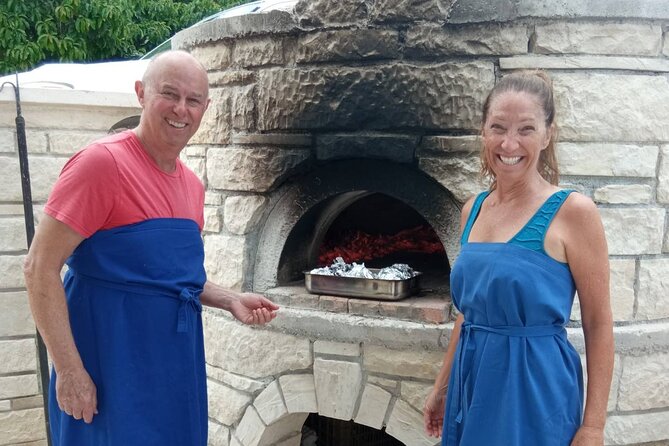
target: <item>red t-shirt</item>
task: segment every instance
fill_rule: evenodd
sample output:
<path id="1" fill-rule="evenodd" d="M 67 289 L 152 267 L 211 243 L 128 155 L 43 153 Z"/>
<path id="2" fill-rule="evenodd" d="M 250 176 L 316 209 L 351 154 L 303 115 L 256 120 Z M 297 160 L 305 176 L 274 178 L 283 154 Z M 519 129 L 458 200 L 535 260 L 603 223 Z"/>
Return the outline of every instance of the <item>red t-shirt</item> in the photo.
<path id="1" fill-rule="evenodd" d="M 86 238 L 98 231 L 135 223 L 154 218 L 181 218 L 194 220 L 201 230 L 203 226 L 204 188 L 198 177 L 178 159 L 174 173 L 164 173 L 143 148 L 133 131 L 125 131 L 96 141 L 73 156 L 65 165 L 47 201 L 45 212 L 52 217 L 66 224 Z"/>

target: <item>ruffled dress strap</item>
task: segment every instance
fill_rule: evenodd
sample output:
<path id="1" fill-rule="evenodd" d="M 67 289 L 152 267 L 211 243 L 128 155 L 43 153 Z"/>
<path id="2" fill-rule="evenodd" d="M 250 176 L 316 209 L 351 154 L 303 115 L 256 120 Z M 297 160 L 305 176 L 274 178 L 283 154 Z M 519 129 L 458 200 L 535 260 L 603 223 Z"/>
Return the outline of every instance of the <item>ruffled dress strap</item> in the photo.
<path id="1" fill-rule="evenodd" d="M 518 245 L 531 250 L 548 255 L 544 249 L 544 241 L 549 226 L 557 213 L 567 198 L 574 190 L 564 189 L 556 192 L 548 198 L 535 214 L 526 224 L 508 243 Z"/>
<path id="2" fill-rule="evenodd" d="M 483 202 L 487 197 L 491 191 L 485 191 L 478 194 L 474 202 L 466 223 L 461 237 L 460 244 L 463 245 L 467 243 L 469 238 L 470 233 L 473 225 L 480 211 Z"/>

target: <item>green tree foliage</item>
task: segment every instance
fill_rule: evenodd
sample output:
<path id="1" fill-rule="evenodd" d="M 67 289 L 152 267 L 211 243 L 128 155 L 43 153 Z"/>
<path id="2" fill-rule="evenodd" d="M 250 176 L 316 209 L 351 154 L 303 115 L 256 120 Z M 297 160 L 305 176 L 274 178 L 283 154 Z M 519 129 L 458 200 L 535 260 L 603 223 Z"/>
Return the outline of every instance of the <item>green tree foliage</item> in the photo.
<path id="1" fill-rule="evenodd" d="M 248 1 L 240 0 L 0 0 L 0 74 L 26 70 L 44 62 L 83 62 L 125 59 L 139 57 L 178 31 L 219 10 Z"/>

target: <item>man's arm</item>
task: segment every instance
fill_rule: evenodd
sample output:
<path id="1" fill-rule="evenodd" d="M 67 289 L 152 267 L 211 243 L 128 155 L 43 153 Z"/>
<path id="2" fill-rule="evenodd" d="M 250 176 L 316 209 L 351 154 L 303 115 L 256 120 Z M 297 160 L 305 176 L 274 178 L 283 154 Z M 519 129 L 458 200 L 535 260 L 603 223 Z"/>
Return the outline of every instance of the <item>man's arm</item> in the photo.
<path id="1" fill-rule="evenodd" d="M 231 312 L 234 317 L 244 324 L 264 324 L 269 322 L 276 317 L 276 312 L 279 308 L 277 305 L 259 294 L 249 293 L 240 293 L 225 289 L 207 280 L 200 298 L 202 304 L 209 306 L 223 309 Z"/>
<path id="2" fill-rule="evenodd" d="M 45 342 L 57 374 L 56 390 L 59 407 L 68 414 L 77 419 L 83 419 L 89 424 L 97 411 L 96 388 L 84 367 L 72 335 L 64 289 L 61 281 L 60 272 L 66 260 L 84 238 L 65 224 L 45 214 L 37 229 L 36 234 L 25 261 L 24 271 L 31 310 L 37 327 Z"/>

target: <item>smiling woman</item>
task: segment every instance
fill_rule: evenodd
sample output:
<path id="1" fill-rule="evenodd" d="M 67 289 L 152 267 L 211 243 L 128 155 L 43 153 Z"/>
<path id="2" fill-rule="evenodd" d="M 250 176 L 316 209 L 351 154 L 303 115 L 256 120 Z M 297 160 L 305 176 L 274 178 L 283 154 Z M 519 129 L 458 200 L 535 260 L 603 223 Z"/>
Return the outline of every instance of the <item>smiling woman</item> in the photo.
<path id="1" fill-rule="evenodd" d="M 607 403 L 613 365 L 613 340 L 611 311 L 609 301 L 609 271 L 606 241 L 601 221 L 594 203 L 583 195 L 559 188 L 555 144 L 557 129 L 551 80 L 544 72 L 518 72 L 504 77 L 493 89 L 484 103 L 482 133 L 482 173 L 491 179 L 491 187 L 466 203 L 462 211 L 461 228 L 461 251 L 451 271 L 452 301 L 460 312 L 440 371 L 423 410 L 427 434 L 438 436 L 443 429 L 443 445 L 497 444 L 502 437 L 506 445 L 519 446 L 530 444 L 561 446 L 602 445 Z M 576 292 L 581 306 L 589 377 L 586 407 L 583 411 L 584 395 L 580 357 L 568 339 L 565 329 Z"/>

